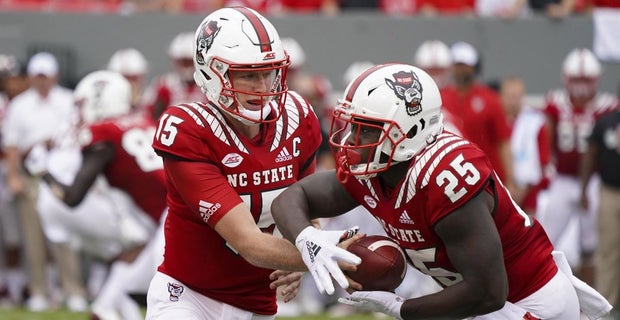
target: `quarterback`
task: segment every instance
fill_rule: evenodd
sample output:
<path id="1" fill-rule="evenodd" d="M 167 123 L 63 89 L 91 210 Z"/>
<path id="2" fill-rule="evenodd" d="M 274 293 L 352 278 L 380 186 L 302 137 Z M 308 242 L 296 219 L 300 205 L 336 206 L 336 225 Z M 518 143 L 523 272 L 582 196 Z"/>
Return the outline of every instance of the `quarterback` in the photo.
<path id="1" fill-rule="evenodd" d="M 285 81 L 289 61 L 276 30 L 269 21 L 253 10 L 243 7 L 219 9 L 206 17 L 196 31 L 194 47 L 194 79 L 209 101 L 205 102 L 184 103 L 168 107 L 161 116 L 152 146 L 164 161 L 169 211 L 165 224 L 165 250 L 164 259 L 151 283 L 148 294 L 147 319 L 273 319 L 277 310 L 275 289 L 270 282 L 274 269 L 300 271 L 321 269 L 312 273 L 320 290 L 333 293 L 334 289 L 329 274 L 334 272 L 340 285 L 346 287 L 348 283 L 336 260 L 359 263 L 359 258 L 343 249 L 335 247 L 329 254 L 339 258 L 332 260 L 321 260 L 327 251 L 299 253 L 291 244 L 280 236 L 270 212 L 271 201 L 286 188 L 316 170 L 315 155 L 321 141 L 319 122 L 311 106 L 299 94 L 288 90 Z M 314 235 L 318 250 L 324 244 L 336 244 L 343 231 L 322 231 Z M 296 278 L 283 291 L 286 300 L 296 295 L 301 274 L 295 271 L 282 276 Z"/>

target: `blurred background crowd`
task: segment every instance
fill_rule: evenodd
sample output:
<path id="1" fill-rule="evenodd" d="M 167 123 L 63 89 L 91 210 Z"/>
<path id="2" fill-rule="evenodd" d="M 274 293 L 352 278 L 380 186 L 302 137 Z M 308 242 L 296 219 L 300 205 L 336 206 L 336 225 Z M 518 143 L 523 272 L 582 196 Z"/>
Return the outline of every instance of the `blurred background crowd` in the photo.
<path id="1" fill-rule="evenodd" d="M 554 86 L 533 88 L 520 72 L 498 73 L 488 69 L 483 58 L 490 54 L 470 39 L 439 39 L 435 34 L 414 34 L 417 44 L 404 54 L 409 62 L 427 71 L 440 86 L 447 129 L 460 134 L 479 145 L 486 153 L 516 202 L 529 214 L 540 220 L 556 246 L 566 251 L 573 268 L 583 280 L 592 284 L 617 307 L 620 293 L 619 213 L 620 193 L 620 152 L 599 154 L 607 141 L 620 150 L 620 130 L 604 132 L 600 147 L 591 135 L 599 120 L 619 107 L 620 81 L 618 74 L 605 74 L 605 65 L 617 68 L 619 57 L 600 55 L 606 51 L 577 43 L 549 61 L 544 61 L 545 72 L 561 80 Z M 58 226 L 46 226 L 46 208 L 37 207 L 37 185 L 20 166 L 34 142 L 57 139 L 57 124 L 72 121 L 72 113 L 59 112 L 67 105 L 73 105 L 71 93 L 74 80 L 62 71 L 80 59 L 52 45 L 54 39 L 46 39 L 47 48 L 32 47 L 22 55 L 0 43 L 0 127 L 2 131 L 2 157 L 0 168 L 0 308 L 24 307 L 32 311 L 66 308 L 76 312 L 86 312 L 105 282 L 113 257 L 92 254 L 77 240 L 55 236 Z M 620 0 L 469 0 L 453 1 L 431 0 L 392 0 L 364 1 L 330 0 L 301 1 L 297 0 L 233 1 L 217 0 L 0 0 L 0 13 L 21 12 L 49 15 L 64 14 L 148 15 L 153 13 L 177 16 L 187 14 L 204 15 L 221 6 L 244 5 L 273 16 L 320 15 L 329 17 L 362 10 L 379 16 L 419 16 L 425 19 L 447 16 L 470 20 L 544 18 L 558 22 L 547 27 L 562 29 L 562 19 L 572 17 L 596 21 L 597 11 L 619 18 Z M 168 65 L 155 68 L 146 50 L 123 43 L 107 50 L 112 54 L 93 65 L 81 68 L 92 70 L 103 68 L 118 72 L 132 83 L 132 112 L 144 112 L 155 121 L 168 105 L 205 99 L 193 80 L 193 32 L 183 31 L 163 40 L 168 45 L 160 49 L 168 58 Z M 324 141 L 329 131 L 331 108 L 350 80 L 375 63 L 385 62 L 353 58 L 364 55 L 353 54 L 339 70 L 340 78 L 329 77 L 308 65 L 309 51 L 300 38 L 283 32 L 283 42 L 291 60 L 287 82 L 290 88 L 298 92 L 312 104 L 323 125 Z M 312 282 L 308 280 L 296 302 L 281 306 L 281 316 L 328 312 L 333 317 L 347 315 L 352 310 L 316 295 Z M 323 224 L 327 228 L 359 224 L 366 233 L 382 233 L 381 229 L 363 213 L 353 214 Z M 402 288 L 402 294 L 412 296 L 438 289 L 434 284 L 412 270 L 409 276 L 420 277 L 418 288 Z M 318 164 L 321 169 L 333 168 L 333 160 L 325 140 Z M 78 255 L 81 273 L 62 263 L 68 255 Z M 10 25 L 0 21 L 0 37 L 12 37 Z M 503 63 L 509 65 L 519 60 L 507 53 Z M 610 47 L 620 47 L 620 38 L 611 36 Z M 33 116 L 41 105 L 48 108 L 48 113 Z M 602 223 L 598 217 L 602 212 L 612 217 Z M 10 110 L 17 108 L 31 110 L 18 114 Z M 195 23 L 185 23 L 186 30 L 193 30 Z M 581 43 L 594 43 L 591 39 L 582 39 Z M 510 70 L 520 70 L 517 62 Z"/>
<path id="2" fill-rule="evenodd" d="M 561 18 L 568 15 L 577 14 L 590 14 L 594 7 L 618 7 L 617 1 L 609 0 L 562 0 L 558 1 L 540 0 L 457 0 L 453 1 L 431 0 L 275 0 L 207 0 L 203 1 L 197 0 L 2 0 L 0 4 L 0 9 L 11 10 L 24 10 L 58 12 L 101 12 L 127 14 L 138 12 L 197 13 L 207 13 L 218 8 L 235 5 L 241 5 L 255 9 L 269 15 L 288 14 L 315 14 L 336 15 L 342 12 L 354 10 L 375 10 L 384 14 L 400 16 L 407 15 L 418 15 L 431 16 L 442 15 L 465 16 L 492 16 L 504 18 L 515 18 L 534 13 L 542 13 L 554 18 Z"/>

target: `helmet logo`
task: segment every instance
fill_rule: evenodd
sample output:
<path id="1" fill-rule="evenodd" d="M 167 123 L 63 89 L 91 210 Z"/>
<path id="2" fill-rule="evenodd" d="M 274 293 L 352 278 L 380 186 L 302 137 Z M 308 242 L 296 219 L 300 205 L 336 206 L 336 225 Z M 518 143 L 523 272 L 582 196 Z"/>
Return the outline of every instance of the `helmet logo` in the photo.
<path id="1" fill-rule="evenodd" d="M 413 116 L 421 112 L 422 110 L 421 104 L 423 88 L 416 74 L 412 71 L 401 71 L 392 75 L 394 80 L 385 78 L 387 85 L 393 90 L 397 97 L 405 101 L 406 109 L 408 115 Z"/>
<path id="2" fill-rule="evenodd" d="M 204 65 L 205 61 L 204 60 L 203 53 L 209 50 L 212 45 L 215 38 L 218 34 L 221 28 L 216 21 L 210 20 L 205 23 L 200 27 L 201 31 L 197 38 L 196 57 L 197 64 Z"/>

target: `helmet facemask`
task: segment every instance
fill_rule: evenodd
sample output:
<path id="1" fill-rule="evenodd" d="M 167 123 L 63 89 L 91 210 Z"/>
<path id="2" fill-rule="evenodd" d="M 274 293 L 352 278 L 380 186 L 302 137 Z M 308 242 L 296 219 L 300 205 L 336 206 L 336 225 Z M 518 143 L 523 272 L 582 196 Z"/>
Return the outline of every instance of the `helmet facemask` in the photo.
<path id="1" fill-rule="evenodd" d="M 369 179 L 374 177 L 379 173 L 385 171 L 392 165 L 398 163 L 394 159 L 394 152 L 406 136 L 396 122 L 359 115 L 352 115 L 343 106 L 347 104 L 341 102 L 333 112 L 331 133 L 329 143 L 336 160 L 339 179 L 345 181 L 350 174 L 360 179 Z"/>

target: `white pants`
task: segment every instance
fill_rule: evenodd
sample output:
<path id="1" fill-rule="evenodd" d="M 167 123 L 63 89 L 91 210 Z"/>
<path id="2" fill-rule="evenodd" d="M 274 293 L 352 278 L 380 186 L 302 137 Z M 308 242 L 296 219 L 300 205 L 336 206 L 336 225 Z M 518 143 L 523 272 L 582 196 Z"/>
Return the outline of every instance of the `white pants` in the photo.
<path id="1" fill-rule="evenodd" d="M 531 295 L 515 303 L 506 302 L 503 308 L 495 312 L 488 314 L 474 317 L 473 319 L 480 320 L 523 320 L 526 313 L 529 312 L 532 316 L 542 320 L 580 320 L 579 304 L 577 295 L 567 275 L 560 271 L 543 287 Z"/>
<path id="2" fill-rule="evenodd" d="M 597 245 L 598 237 L 598 233 L 596 223 L 598 203 L 598 190 L 600 181 L 597 175 L 590 183 L 588 187 L 588 197 L 590 205 L 587 211 L 583 209 L 580 203 L 581 189 L 580 183 L 577 178 L 565 175 L 557 175 L 552 181 L 548 190 L 546 204 L 537 217 L 541 224 L 544 228 L 555 247 L 558 247 L 560 241 L 572 219 L 575 218 L 579 220 L 579 224 L 578 239 L 573 239 L 573 244 L 579 246 L 580 252 L 593 253 Z"/>
<path id="3" fill-rule="evenodd" d="M 259 315 L 207 297 L 197 292 L 192 290 L 177 280 L 158 271 L 152 280 L 148 291 L 146 320 L 167 320 L 172 319 L 195 320 L 271 320 L 275 319 L 275 315 Z M 175 285 L 169 288 L 173 284 Z"/>

